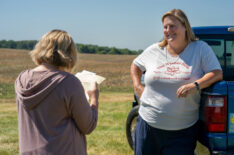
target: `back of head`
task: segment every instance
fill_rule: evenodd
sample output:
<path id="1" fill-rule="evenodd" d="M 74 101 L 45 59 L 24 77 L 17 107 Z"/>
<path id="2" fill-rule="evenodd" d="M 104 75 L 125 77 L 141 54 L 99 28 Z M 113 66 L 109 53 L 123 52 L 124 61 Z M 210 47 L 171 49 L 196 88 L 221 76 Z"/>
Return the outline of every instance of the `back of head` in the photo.
<path id="1" fill-rule="evenodd" d="M 40 40 L 36 45 L 34 49 L 30 52 L 33 62 L 37 65 L 41 65 L 39 64 L 45 63 L 50 64 L 56 67 L 61 68 L 59 67 L 65 68 L 69 70 L 73 68 L 75 66 L 77 59 L 77 49 L 75 44 L 72 38 L 66 31 L 60 30 L 52 30 L 43 36 Z"/>
<path id="2" fill-rule="evenodd" d="M 191 41 L 195 41 L 198 39 L 195 36 L 191 27 L 188 19 L 186 15 L 182 10 L 178 9 L 173 9 L 165 13 L 162 17 L 162 22 L 164 22 L 164 19 L 169 16 L 173 16 L 174 17 L 185 27 L 186 31 L 186 38 L 189 44 Z M 167 44 L 167 43 L 166 39 L 164 39 L 160 42 L 159 46 L 162 47 L 166 46 Z"/>

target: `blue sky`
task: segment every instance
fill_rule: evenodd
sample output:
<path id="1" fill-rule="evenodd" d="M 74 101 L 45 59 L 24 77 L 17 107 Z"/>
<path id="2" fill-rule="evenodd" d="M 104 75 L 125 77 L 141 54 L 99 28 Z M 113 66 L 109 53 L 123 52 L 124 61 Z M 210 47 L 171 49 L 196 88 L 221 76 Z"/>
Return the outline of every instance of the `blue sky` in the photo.
<path id="1" fill-rule="evenodd" d="M 53 29 L 62 29 L 67 31 L 73 38 L 76 43 L 90 44 L 121 48 L 126 48 L 134 50 L 143 49 L 155 42 L 159 40 L 163 37 L 162 28 L 161 17 L 165 12 L 174 8 L 182 9 L 188 16 L 191 26 L 225 25 L 234 25 L 234 0 L 149 0 L 36 0 L 0 0 L 0 40 L 39 40 L 43 34 Z"/>

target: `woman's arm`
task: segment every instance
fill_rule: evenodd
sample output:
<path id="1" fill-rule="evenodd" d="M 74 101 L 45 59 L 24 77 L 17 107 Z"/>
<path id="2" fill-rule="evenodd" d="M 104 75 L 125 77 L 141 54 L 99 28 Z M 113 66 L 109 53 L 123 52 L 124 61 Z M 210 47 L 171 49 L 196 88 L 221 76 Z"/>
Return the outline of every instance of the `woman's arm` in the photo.
<path id="1" fill-rule="evenodd" d="M 223 75 L 221 70 L 215 70 L 207 73 L 201 78 L 196 81 L 198 84 L 201 90 L 202 89 L 206 88 L 208 87 L 214 83 L 218 81 L 221 81 L 223 79 Z M 177 96 L 178 98 L 182 97 L 186 97 L 189 94 L 191 94 L 197 91 L 196 85 L 194 83 L 190 83 L 185 85 L 184 85 L 180 87 L 177 91 Z"/>
<path id="2" fill-rule="evenodd" d="M 200 79 L 196 81 L 199 85 L 201 90 L 202 89 L 203 89 L 208 87 L 214 83 L 218 81 L 221 81 L 223 79 L 223 75 L 221 70 L 215 70 L 206 74 Z"/>
<path id="3" fill-rule="evenodd" d="M 90 99 L 90 106 L 96 110 L 97 112 L 98 110 L 98 104 L 99 104 L 98 100 L 99 96 L 99 92 L 97 82 L 96 82 L 94 83 L 93 84 L 93 89 L 89 91 L 88 90 L 88 94 Z"/>
<path id="4" fill-rule="evenodd" d="M 90 105 L 88 102 L 86 98 L 84 90 L 80 82 L 76 79 L 75 81 L 70 80 L 71 87 L 70 85 L 69 87 L 72 92 L 68 93 L 71 94 L 70 101 L 69 109 L 71 114 L 71 118 L 73 119 L 76 126 L 80 132 L 84 134 L 88 134 L 92 132 L 96 127 L 98 118 L 98 105 L 99 91 L 97 85 L 97 83 L 95 83 L 92 90 L 90 91 L 88 91 L 88 93 L 90 100 Z"/>
<path id="5" fill-rule="evenodd" d="M 141 84 L 141 80 L 142 72 L 139 68 L 140 67 L 137 67 L 133 62 L 131 65 L 130 71 L 133 84 L 134 89 L 138 96 L 141 97 L 142 94 L 144 90 L 144 86 Z"/>

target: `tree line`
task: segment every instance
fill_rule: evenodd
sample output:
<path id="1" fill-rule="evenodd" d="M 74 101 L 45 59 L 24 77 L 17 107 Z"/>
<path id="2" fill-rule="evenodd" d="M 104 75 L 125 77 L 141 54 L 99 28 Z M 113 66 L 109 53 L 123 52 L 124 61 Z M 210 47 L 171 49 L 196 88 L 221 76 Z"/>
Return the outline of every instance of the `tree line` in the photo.
<path id="1" fill-rule="evenodd" d="M 126 48 L 122 49 L 113 47 L 107 47 L 95 45 L 80 44 L 76 44 L 78 51 L 78 52 L 82 53 L 99 54 L 122 54 L 131 55 L 138 54 L 142 52 L 142 50 L 130 50 Z M 17 49 L 21 49 L 32 50 L 38 41 L 36 40 L 25 40 L 21 41 L 7 40 L 0 40 L 0 48 L 6 48 Z"/>

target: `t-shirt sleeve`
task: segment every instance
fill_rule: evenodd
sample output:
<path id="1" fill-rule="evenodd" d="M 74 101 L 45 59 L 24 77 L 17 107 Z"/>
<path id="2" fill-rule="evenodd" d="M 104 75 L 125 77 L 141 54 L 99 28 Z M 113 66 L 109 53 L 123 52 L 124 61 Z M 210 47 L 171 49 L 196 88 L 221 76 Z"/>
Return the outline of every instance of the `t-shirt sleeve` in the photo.
<path id="1" fill-rule="evenodd" d="M 204 73 L 206 73 L 210 72 L 214 70 L 222 70 L 219 62 L 215 54 L 212 49 L 207 43 L 203 42 L 202 41 L 201 48 L 201 66 L 203 70 Z"/>
<path id="2" fill-rule="evenodd" d="M 152 46 L 155 46 L 153 45 L 149 47 L 142 52 L 139 56 L 134 59 L 133 63 L 141 69 L 141 71 L 146 71 L 146 63 L 149 59 L 150 56 L 149 55 L 152 48 Z"/>

